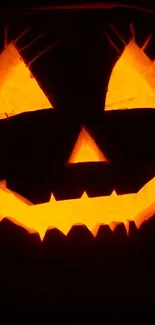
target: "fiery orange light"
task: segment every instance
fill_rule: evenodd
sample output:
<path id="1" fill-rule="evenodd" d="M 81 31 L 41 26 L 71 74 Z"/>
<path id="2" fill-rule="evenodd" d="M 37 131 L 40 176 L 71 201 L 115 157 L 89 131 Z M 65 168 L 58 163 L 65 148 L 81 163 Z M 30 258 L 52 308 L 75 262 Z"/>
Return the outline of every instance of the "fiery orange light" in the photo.
<path id="1" fill-rule="evenodd" d="M 151 61 L 144 52 L 143 48 L 139 48 L 137 44 L 132 40 L 125 48 L 122 54 L 116 63 L 112 71 L 111 77 L 109 82 L 105 106 L 105 110 L 128 109 L 145 107 L 146 108 L 155 108 L 155 61 Z"/>
<path id="2" fill-rule="evenodd" d="M 7 118 L 5 117 L 28 111 L 33 111 L 45 108 L 52 108 L 51 104 L 39 86 L 36 80 L 32 75 L 28 68 L 25 64 L 18 51 L 16 47 L 11 43 L 4 49 L 0 56 L 0 118 Z"/>
<path id="3" fill-rule="evenodd" d="M 97 162 L 101 161 L 108 162 L 107 158 L 105 156 L 100 150 L 93 139 L 92 138 L 84 128 L 82 128 L 75 145 L 73 151 L 69 160 L 69 163 L 91 162 Z"/>
<path id="4" fill-rule="evenodd" d="M 89 198 L 85 192 L 80 199 L 76 199 L 60 201 L 55 200 L 54 196 L 51 196 L 50 202 L 37 205 L 30 205 L 30 202 L 25 202 L 25 199 L 8 190 L 5 190 L 4 185 L 0 187 L 0 220 L 7 216 L 17 224 L 21 225 L 30 232 L 38 232 L 43 240 L 45 233 L 48 228 L 57 228 L 65 234 L 67 234 L 71 227 L 76 224 L 85 224 L 95 236 L 97 227 L 102 224 L 108 224 L 112 227 L 113 222 L 123 222 L 126 224 L 133 219 L 138 227 L 145 219 L 147 219 L 155 213 L 155 201 L 154 197 L 155 189 L 155 178 L 153 178 L 137 193 L 121 195 L 117 195 L 114 191 L 110 196 Z"/>
<path id="5" fill-rule="evenodd" d="M 85 224 L 95 236 L 98 225 L 108 224 L 113 228 L 114 222 L 123 222 L 127 225 L 129 220 L 134 220 L 137 226 L 150 217 L 155 213 L 155 201 L 154 197 L 155 187 L 155 177 L 136 193 L 121 195 L 117 195 L 114 190 L 110 196 L 89 198 L 85 192 L 80 199 L 56 201 L 53 195 L 49 203 L 34 205 L 18 194 L 7 189 L 5 181 L 0 183 L 0 220 L 7 217 L 25 228 L 30 232 L 38 232 L 43 239 L 47 228 L 58 228 L 66 235 L 71 227 L 76 224 Z M 154 64 L 136 44 L 133 40 L 125 49 L 122 55 L 114 67 L 109 84 L 106 102 L 106 109 L 115 109 L 141 107 L 155 107 L 155 69 Z M 10 44 L 3 52 L 0 57 L 0 66 L 1 72 L 0 76 L 1 96 L 1 113 L 16 114 L 20 112 L 51 106 L 47 99 L 39 87 L 35 79 L 30 77 L 30 73 L 13 44 Z M 94 141 L 86 131 L 82 128 L 68 163 L 86 162 L 91 161 L 109 161 L 99 149 Z"/>

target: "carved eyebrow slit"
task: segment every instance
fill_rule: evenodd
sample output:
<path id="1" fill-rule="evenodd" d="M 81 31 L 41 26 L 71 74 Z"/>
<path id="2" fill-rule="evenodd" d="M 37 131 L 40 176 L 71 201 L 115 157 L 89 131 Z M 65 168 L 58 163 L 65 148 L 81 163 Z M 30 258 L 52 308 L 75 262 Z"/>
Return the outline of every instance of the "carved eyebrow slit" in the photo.
<path id="1" fill-rule="evenodd" d="M 37 36 L 31 41 L 26 45 L 19 49 L 18 50 L 19 53 L 30 47 L 40 39 L 46 35 L 47 35 L 47 32 L 44 32 Z M 46 47 L 45 49 L 40 51 L 28 64 L 28 66 L 29 66 L 50 49 L 55 46 L 58 42 L 59 41 L 55 42 Z M 30 25 L 29 27 L 22 32 L 15 40 L 11 42 L 13 45 L 17 46 L 17 42 L 22 38 L 23 38 L 25 34 L 29 32 L 32 28 Z M 5 29 L 4 34 L 5 35 L 4 40 L 4 49 L 8 44 L 7 38 L 7 33 L 8 25 Z"/>
<path id="2" fill-rule="evenodd" d="M 124 46 L 128 46 L 127 45 L 123 38 L 120 34 L 116 28 L 113 24 L 109 24 L 110 27 L 118 38 L 120 39 Z M 107 32 L 104 32 L 106 37 L 107 37 L 107 38 L 109 42 L 116 50 L 120 55 L 121 53 L 121 52 L 117 46 Z"/>

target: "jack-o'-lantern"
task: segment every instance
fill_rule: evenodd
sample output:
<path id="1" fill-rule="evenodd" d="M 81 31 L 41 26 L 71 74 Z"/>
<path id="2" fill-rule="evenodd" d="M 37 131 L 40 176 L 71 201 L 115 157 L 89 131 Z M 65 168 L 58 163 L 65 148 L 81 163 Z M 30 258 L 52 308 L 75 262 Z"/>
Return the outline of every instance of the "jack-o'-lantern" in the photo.
<path id="1" fill-rule="evenodd" d="M 124 325 L 133 311 L 140 311 L 154 309 L 154 237 L 155 221 L 151 216 L 155 214 L 154 196 L 155 178 L 155 156 L 153 147 L 155 114 L 154 87 L 154 62 L 147 48 L 154 42 L 148 36 L 153 28 L 148 29 L 149 19 L 142 32 L 140 29 L 141 43 L 138 39 L 138 29 L 136 25 L 136 37 L 129 27 L 131 16 L 126 24 L 127 34 L 124 26 L 114 33 L 106 22 L 110 20 L 108 14 L 104 15 L 99 11 L 77 13 L 75 5 L 70 13 L 55 12 L 47 25 L 47 15 L 37 13 L 37 17 L 28 16 L 32 30 L 13 42 L 27 26 L 27 17 L 18 12 L 18 19 L 11 18 L 17 27 L 3 50 L 4 67 L 0 63 L 3 73 L 0 79 L 2 94 L 0 98 L 0 184 L 0 243 L 1 309 L 24 311 L 24 318 L 27 312 L 51 311 L 50 319 L 53 319 L 54 311 L 58 311 L 57 316 L 65 310 L 72 318 L 72 312 L 79 316 L 81 312 L 95 312 L 95 325 L 98 317 L 106 311 L 115 318 L 112 323 L 117 323 L 117 312 L 125 313 Z M 58 40 L 57 46 L 44 53 L 45 44 L 40 43 L 39 35 L 48 31 L 48 45 Z M 115 20 L 125 20 L 123 15 L 117 16 L 117 9 L 111 19 L 115 26 Z M 39 26 L 35 32 L 33 20 L 39 21 Z M 23 73 L 18 74 L 16 60 Z M 38 53 L 43 54 L 38 59 Z"/>
<path id="2" fill-rule="evenodd" d="M 155 107 L 154 62 L 150 60 L 144 52 L 146 45 L 140 48 L 133 38 L 118 58 L 111 73 L 105 104 L 105 109 L 100 116 L 95 117 L 88 127 L 84 122 L 78 126 L 74 140 L 68 145 L 69 150 L 65 160 L 58 162 L 58 175 L 56 180 L 53 174 L 40 180 L 40 163 L 38 153 L 32 151 L 35 140 L 31 134 L 31 152 L 39 166 L 34 166 L 31 158 L 27 166 L 26 174 L 32 175 L 30 170 L 36 168 L 35 179 L 38 175 L 37 187 L 43 187 L 49 177 L 48 192 L 48 198 L 33 206 L 31 198 L 18 189 L 14 191 L 10 181 L 1 181 L 1 198 L 0 211 L 1 219 L 7 216 L 28 229 L 39 233 L 42 238 L 49 227 L 55 227 L 67 234 L 71 227 L 76 224 L 85 224 L 95 235 L 99 225 L 104 224 L 112 225 L 116 222 L 124 222 L 127 226 L 128 220 L 135 220 L 137 227 L 154 213 L 154 189 L 155 185 L 154 176 L 155 166 L 148 167 L 148 163 L 137 170 L 137 166 L 128 161 L 129 157 L 125 149 L 118 158 L 114 148 L 112 152 L 110 147 L 112 143 L 109 132 L 117 132 L 111 130 L 113 115 L 118 126 L 117 118 L 121 117 L 122 123 L 126 123 L 126 118 L 134 118 L 131 123 L 132 133 L 136 132 L 136 117 L 137 113 L 142 115 L 141 108 L 153 107 L 146 114 L 154 116 L 153 108 Z M 6 46 L 0 57 L 0 63 L 2 67 L 1 84 L 1 104 L 2 116 L 17 115 L 2 121 L 9 132 L 13 133 L 15 127 L 17 133 L 7 144 L 7 158 L 9 162 L 13 152 L 16 157 L 10 168 L 10 174 L 13 175 L 15 170 L 21 169 L 21 166 L 14 166 L 22 160 L 27 159 L 24 152 L 24 143 L 17 159 L 15 144 L 17 140 L 18 123 L 22 124 L 21 139 L 30 136 L 25 133 L 24 129 L 31 133 L 33 123 L 45 131 L 44 119 L 50 113 L 50 119 L 61 125 L 66 123 L 66 117 L 56 110 L 43 110 L 52 106 L 38 85 L 36 80 L 30 76 L 30 72 L 14 44 L 12 43 Z M 49 165 L 48 157 L 44 155 L 44 166 Z M 90 130 L 96 127 L 96 141 Z M 56 134 L 52 141 L 56 140 L 57 152 L 59 147 Z M 51 168 L 55 169 L 55 157 L 53 157 Z M 50 189 L 50 180 L 53 176 L 54 184 Z M 118 144 L 118 152 L 120 153 L 121 140 Z M 135 183 L 131 184 L 131 173 Z M 21 174 L 16 181 L 20 184 Z M 40 112 L 29 113 L 36 110 L 40 110 Z M 99 133 L 103 134 L 99 140 Z M 126 144 L 130 152 L 131 147 Z M 14 192 L 20 192 L 20 196 Z M 23 112 L 27 115 L 18 114 Z M 37 119 L 39 115 L 41 120 Z"/>

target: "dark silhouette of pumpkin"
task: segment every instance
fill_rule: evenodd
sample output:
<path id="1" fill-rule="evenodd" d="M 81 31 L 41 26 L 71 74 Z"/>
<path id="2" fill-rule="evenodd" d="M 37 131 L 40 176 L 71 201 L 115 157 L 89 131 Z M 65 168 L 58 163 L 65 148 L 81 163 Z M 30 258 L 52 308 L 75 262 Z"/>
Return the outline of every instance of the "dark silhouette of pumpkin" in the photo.
<path id="1" fill-rule="evenodd" d="M 0 169 L 1 179 L 7 179 L 7 188 L 18 193 L 34 204 L 49 202 L 52 192 L 57 200 L 78 199 L 85 191 L 91 197 L 108 196 L 115 189 L 119 195 L 123 194 L 136 193 L 154 177 L 155 159 L 153 147 L 155 110 L 146 108 L 128 110 L 104 111 L 107 88 L 112 69 L 118 57 L 116 50 L 112 47 L 104 33 L 105 27 L 110 19 L 115 23 L 118 19 L 113 12 L 83 12 L 61 14 L 58 21 L 58 13 L 53 14 L 52 26 L 49 37 L 53 42 L 59 39 L 60 43 L 34 63 L 30 69 L 55 109 L 26 112 L 0 121 L 1 155 Z M 132 317 L 133 312 L 154 311 L 154 216 L 150 216 L 138 229 L 133 221 L 129 222 L 128 233 L 123 223 L 118 224 L 113 230 L 107 225 L 101 225 L 94 237 L 86 225 L 75 226 L 71 228 L 66 236 L 58 229 L 47 230 L 42 242 L 36 233 L 31 234 L 26 230 L 5 218 L 0 223 L 1 294 L 1 306 L 27 312 L 51 311 L 62 312 L 75 313 L 86 312 L 105 313 L 99 319 L 106 320 L 107 313 L 113 313 L 115 319 L 121 307 L 126 319 Z M 82 127 L 87 130 L 110 163 L 100 162 L 87 162 L 71 165 L 67 164 Z M 42 43 L 26 51 L 23 55 L 25 62 L 29 62 Z M 125 32 L 129 26 L 130 13 L 123 17 L 122 28 L 127 40 L 129 34 Z M 26 23 L 26 17 L 21 17 L 12 33 L 17 34 L 18 28 Z M 139 39 L 143 41 L 145 37 L 140 30 L 144 20 L 139 21 Z M 46 16 L 42 15 L 45 30 L 50 23 Z M 145 14 L 148 24 L 147 29 L 152 28 L 151 19 Z M 132 11 L 132 16 L 135 23 L 139 14 Z M 123 52 L 122 44 L 118 46 Z M 10 19 L 15 23 L 14 18 Z"/>

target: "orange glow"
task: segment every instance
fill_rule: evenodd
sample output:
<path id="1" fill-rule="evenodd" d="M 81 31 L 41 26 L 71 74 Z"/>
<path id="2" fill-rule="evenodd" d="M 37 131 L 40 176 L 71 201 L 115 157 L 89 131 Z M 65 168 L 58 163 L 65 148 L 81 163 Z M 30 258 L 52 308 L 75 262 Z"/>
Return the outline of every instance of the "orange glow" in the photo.
<path id="1" fill-rule="evenodd" d="M 33 111 L 45 108 L 52 108 L 51 104 L 39 86 L 37 82 L 22 59 L 16 47 L 11 43 L 3 51 L 0 56 L 0 118 L 17 114 L 28 111 Z"/>
<path id="2" fill-rule="evenodd" d="M 127 226 L 129 221 L 133 220 L 138 227 L 145 219 L 150 218 L 155 212 L 155 177 L 136 193 L 119 195 L 114 190 L 110 196 L 89 198 L 85 192 L 81 198 L 61 201 L 56 201 L 53 194 L 49 203 L 34 205 L 23 197 L 16 193 L 7 189 L 5 181 L 0 182 L 0 220 L 7 217 L 17 224 L 21 225 L 30 232 L 38 232 L 43 240 L 45 233 L 48 228 L 57 228 L 66 235 L 72 226 L 78 224 L 85 224 L 95 236 L 98 225 L 109 224 L 112 230 L 115 223 L 122 222 Z M 135 43 L 131 41 L 124 51 L 113 70 L 109 84 L 106 100 L 106 110 L 140 107 L 151 107 L 155 108 L 155 65 Z M 46 108 L 51 108 L 51 105 L 34 78 L 33 78 L 14 45 L 10 44 L 5 49 L 0 57 L 0 118 L 5 116 L 6 112 L 8 116 L 30 110 L 31 111 Z M 107 163 L 107 159 L 97 146 L 95 142 L 83 127 L 79 135 L 68 163 L 93 162 L 103 161 Z"/>
<path id="3" fill-rule="evenodd" d="M 91 162 L 97 162 L 101 161 L 108 162 L 107 158 L 104 155 L 100 150 L 93 139 L 92 138 L 84 128 L 82 128 L 75 145 L 73 151 L 69 160 L 69 163 Z"/>
<path id="4" fill-rule="evenodd" d="M 83 224 L 87 226 L 95 236 L 97 227 L 102 224 L 109 224 L 113 230 L 113 223 L 124 222 L 125 226 L 129 220 L 134 220 L 138 227 L 145 219 L 147 219 L 155 213 L 155 200 L 154 196 L 155 190 L 155 178 L 154 178 L 146 184 L 139 192 L 133 194 L 117 195 L 114 190 L 110 196 L 89 198 L 85 192 L 80 199 L 76 199 L 60 201 L 55 200 L 54 196 L 51 196 L 50 202 L 37 205 L 30 205 L 30 202 L 26 202 L 25 199 L 6 189 L 4 183 L 0 183 L 0 220 L 7 217 L 17 224 L 21 225 L 30 232 L 38 232 L 43 240 L 45 233 L 48 228 L 57 228 L 65 234 L 67 234 L 71 227 L 76 224 Z"/>
<path id="5" fill-rule="evenodd" d="M 149 107 L 155 108 L 155 61 L 151 61 L 144 52 L 142 47 L 140 49 L 133 39 L 125 48 L 122 54 L 116 63 L 112 71 L 111 77 L 109 82 L 107 94 L 106 99 L 105 110 L 123 109 L 142 108 L 151 108 Z"/>

